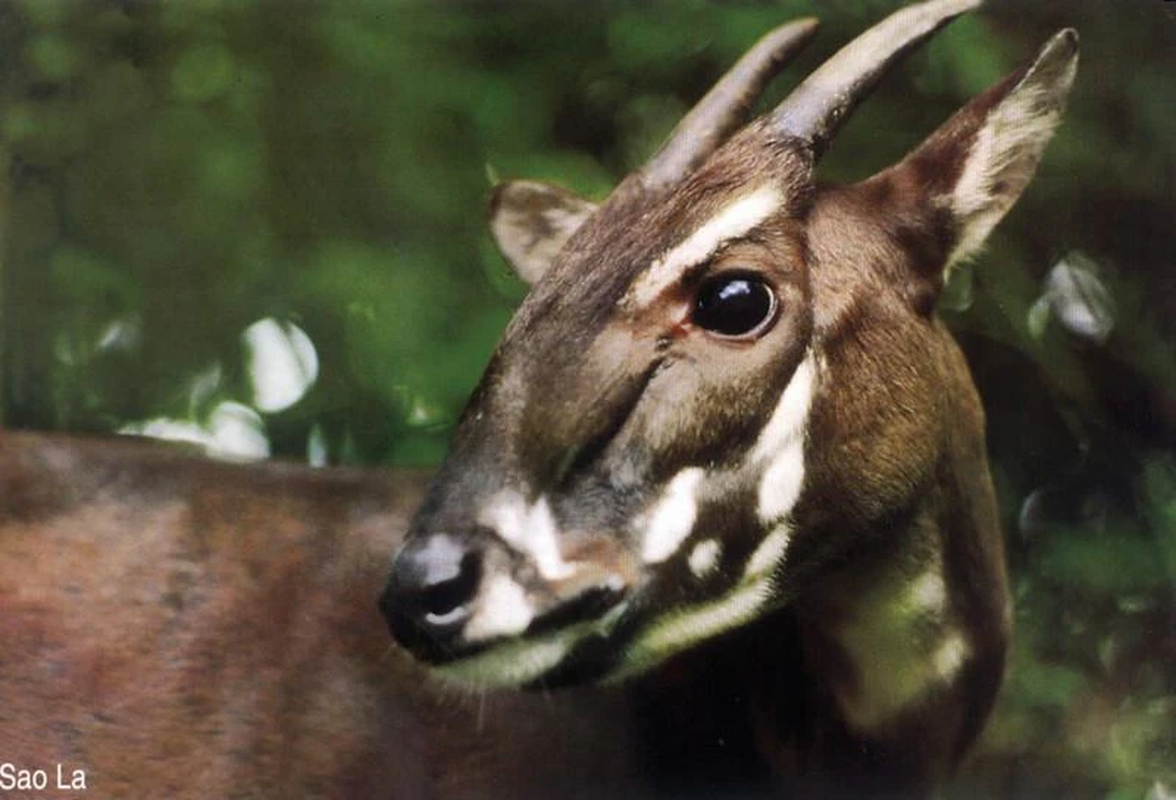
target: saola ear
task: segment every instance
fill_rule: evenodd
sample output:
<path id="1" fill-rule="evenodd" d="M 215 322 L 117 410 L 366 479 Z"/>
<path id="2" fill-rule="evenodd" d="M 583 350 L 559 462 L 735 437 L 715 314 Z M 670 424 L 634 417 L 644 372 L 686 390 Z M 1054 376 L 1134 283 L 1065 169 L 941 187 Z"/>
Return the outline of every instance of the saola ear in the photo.
<path id="1" fill-rule="evenodd" d="M 1078 34 L 1068 28 L 1053 36 L 1030 66 L 1013 73 L 972 100 L 898 165 L 882 174 L 907 190 L 914 184 L 920 203 L 929 203 L 938 212 L 946 212 L 952 229 L 946 263 L 947 267 L 975 253 L 1032 179 L 1043 153 L 1058 124 L 1076 73 L 1078 57 Z"/>
<path id="2" fill-rule="evenodd" d="M 596 209 L 597 204 L 561 188 L 537 182 L 520 180 L 499 184 L 492 195 L 489 212 L 491 231 L 499 248 L 521 279 L 533 285 L 544 273 L 569 238 Z"/>

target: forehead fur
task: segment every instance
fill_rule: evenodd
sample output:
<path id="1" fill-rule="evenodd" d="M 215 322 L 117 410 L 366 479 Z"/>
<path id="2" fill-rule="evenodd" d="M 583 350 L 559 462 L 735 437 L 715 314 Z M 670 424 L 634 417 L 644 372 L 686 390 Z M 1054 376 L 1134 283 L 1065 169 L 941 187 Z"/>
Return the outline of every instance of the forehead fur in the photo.
<path id="1" fill-rule="evenodd" d="M 661 363 L 662 338 L 669 333 L 666 314 L 627 307 L 622 300 L 631 287 L 656 261 L 724 209 L 749 194 L 770 186 L 780 202 L 763 222 L 802 218 L 811 203 L 811 162 L 803 148 L 770 132 L 764 124 L 753 123 L 734 137 L 683 183 L 654 194 L 642 187 L 639 173 L 625 180 L 570 240 L 518 310 L 469 406 L 452 452 L 476 451 L 496 461 L 495 474 L 506 464 L 525 464 L 536 482 L 559 481 L 566 459 L 594 453 L 595 443 L 607 442 L 627 418 Z M 493 418 L 493 427 L 477 423 Z"/>
<path id="2" fill-rule="evenodd" d="M 802 148 L 771 133 L 763 123 L 754 123 L 735 136 L 684 182 L 654 195 L 642 190 L 636 175 L 625 181 L 569 241 L 549 272 L 524 302 L 503 340 L 504 347 L 519 344 L 562 352 L 565 346 L 583 346 L 612 316 L 612 312 L 633 282 L 657 259 L 742 194 L 773 183 L 783 201 L 775 216 L 794 217 L 804 214 L 811 198 L 811 162 Z M 542 326 L 543 319 L 558 318 L 559 325 Z"/>

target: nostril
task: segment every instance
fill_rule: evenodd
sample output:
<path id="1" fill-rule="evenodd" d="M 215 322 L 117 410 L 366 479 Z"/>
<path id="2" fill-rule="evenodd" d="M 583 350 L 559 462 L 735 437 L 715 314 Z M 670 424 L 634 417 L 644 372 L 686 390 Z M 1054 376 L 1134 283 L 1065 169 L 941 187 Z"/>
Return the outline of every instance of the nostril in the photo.
<path id="1" fill-rule="evenodd" d="M 395 639 L 424 657 L 442 657 L 444 648 L 452 643 L 471 613 L 471 605 L 477 594 L 482 575 L 482 553 L 475 540 L 446 533 L 436 533 L 409 540 L 394 561 L 387 589 L 381 600 L 381 607 Z"/>
<path id="2" fill-rule="evenodd" d="M 462 612 L 469 601 L 474 597 L 481 575 L 481 560 L 473 552 L 467 552 L 457 561 L 456 565 L 448 564 L 445 570 L 437 570 L 422 588 L 418 602 L 430 621 L 436 624 L 448 624 L 457 613 Z"/>

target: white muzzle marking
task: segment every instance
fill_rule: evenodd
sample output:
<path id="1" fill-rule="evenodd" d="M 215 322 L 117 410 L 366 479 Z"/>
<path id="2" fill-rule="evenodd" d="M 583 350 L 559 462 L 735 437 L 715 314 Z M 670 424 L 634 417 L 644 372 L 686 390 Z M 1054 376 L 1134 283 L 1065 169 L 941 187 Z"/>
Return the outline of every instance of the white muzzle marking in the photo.
<path id="1" fill-rule="evenodd" d="M 483 510 L 479 516 L 479 522 L 493 529 L 501 539 L 517 551 L 529 557 L 545 580 L 551 581 L 565 579 L 575 573 L 575 568 L 563 559 L 558 543 L 558 530 L 547 499 L 542 497 L 530 507 L 519 492 L 507 490 L 498 494 Z"/>

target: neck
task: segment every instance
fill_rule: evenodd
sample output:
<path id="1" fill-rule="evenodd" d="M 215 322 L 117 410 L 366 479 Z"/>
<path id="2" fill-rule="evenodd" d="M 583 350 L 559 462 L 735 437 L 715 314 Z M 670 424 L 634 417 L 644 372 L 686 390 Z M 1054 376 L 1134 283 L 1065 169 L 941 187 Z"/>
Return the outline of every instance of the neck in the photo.
<path id="1" fill-rule="evenodd" d="M 874 532 L 873 544 L 792 605 L 799 623 L 805 672 L 828 705 L 821 710 L 834 717 L 823 760 L 851 774 L 893 775 L 895 779 L 932 786 L 946 774 L 921 774 L 929 763 L 944 773 L 950 770 L 976 735 L 994 700 L 1009 634 L 1007 597 L 999 543 L 977 548 L 978 529 L 996 528 L 988 506 L 965 503 L 966 492 L 992 492 L 986 476 L 974 470 L 958 473 L 960 459 L 976 457 L 969 443 L 951 441 L 946 448 L 934 482 L 911 513 Z"/>
<path id="2" fill-rule="evenodd" d="M 827 676 L 830 692 L 848 728 L 868 736 L 917 711 L 925 702 L 950 690 L 973 651 L 970 633 L 961 618 L 946 577 L 943 532 L 931 521 L 931 513 L 921 513 L 905 524 L 904 528 L 887 532 L 871 565 L 861 558 L 824 582 L 812 600 L 801 599 L 796 606 L 818 660 L 829 662 L 827 671 L 816 671 Z"/>

